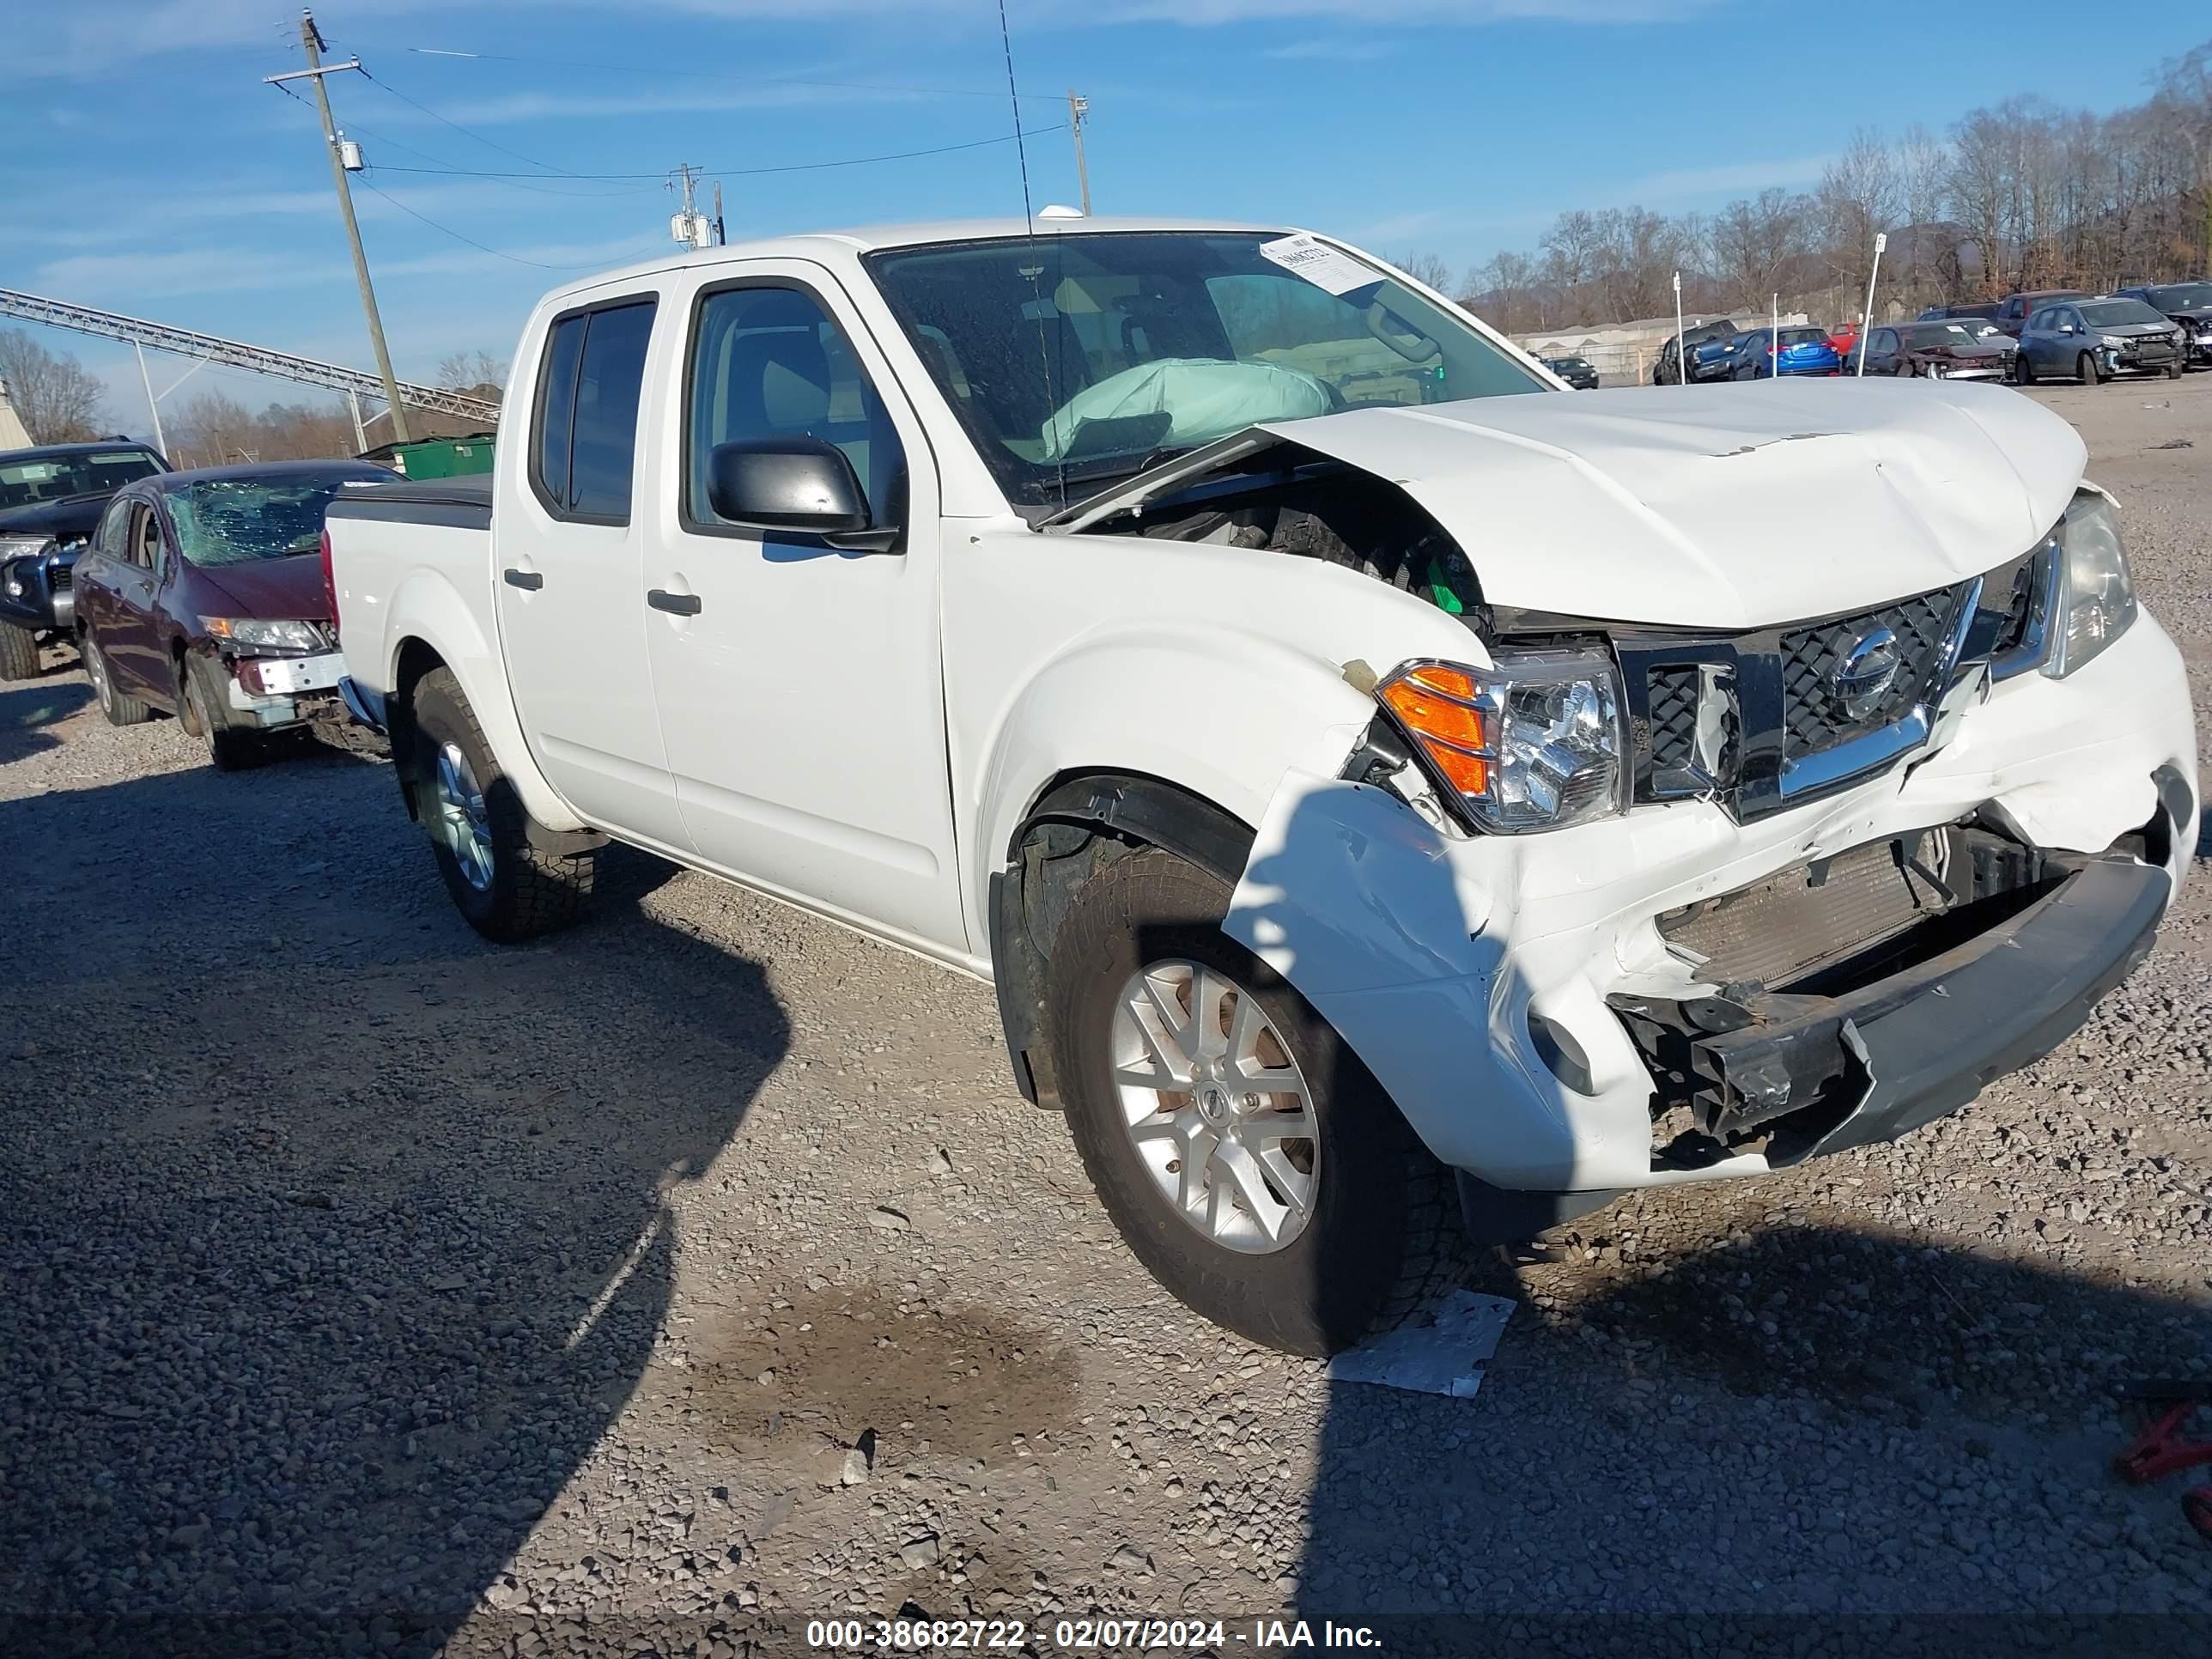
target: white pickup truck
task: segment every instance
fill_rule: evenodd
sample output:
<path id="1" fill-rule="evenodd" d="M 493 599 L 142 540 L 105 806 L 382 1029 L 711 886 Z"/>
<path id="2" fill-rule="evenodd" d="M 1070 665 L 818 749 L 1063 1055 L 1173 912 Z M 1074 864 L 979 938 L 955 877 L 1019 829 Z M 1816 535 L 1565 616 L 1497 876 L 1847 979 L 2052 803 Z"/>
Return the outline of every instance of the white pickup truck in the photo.
<path id="1" fill-rule="evenodd" d="M 994 982 L 1018 1087 L 1066 1115 L 1102 1199 L 1130 1245 L 1173 1293 L 1223 1325 L 1292 1352 L 1333 1352 L 1413 1306 L 1476 1239 L 1522 1238 L 1635 1188 L 1745 1177 L 1911 1130 L 2062 1041 L 2148 948 L 2197 836 L 2197 746 L 2181 657 L 2133 593 L 2113 503 L 2083 478 L 2084 447 L 2064 422 L 2002 386 L 1847 380 L 1576 392 L 1439 295 L 1351 247 L 1279 228 L 1060 219 L 804 236 L 689 253 L 560 288 L 529 319 L 489 480 L 383 486 L 334 504 L 326 540 L 355 713 L 389 732 L 399 783 L 459 909 L 487 936 L 515 940 L 574 919 L 609 837 L 714 872 Z"/>

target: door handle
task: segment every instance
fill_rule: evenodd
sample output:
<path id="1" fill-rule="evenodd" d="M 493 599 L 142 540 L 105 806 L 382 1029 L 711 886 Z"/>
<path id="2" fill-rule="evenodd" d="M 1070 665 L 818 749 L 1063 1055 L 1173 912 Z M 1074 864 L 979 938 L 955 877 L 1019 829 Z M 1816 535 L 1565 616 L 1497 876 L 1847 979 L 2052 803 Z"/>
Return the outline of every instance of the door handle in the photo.
<path id="1" fill-rule="evenodd" d="M 678 616 L 696 616 L 702 611 L 702 601 L 698 596 L 691 594 L 678 594 L 660 589 L 649 590 L 646 597 L 647 604 L 653 608 Z"/>
<path id="2" fill-rule="evenodd" d="M 509 568 L 503 570 L 502 580 L 509 586 L 526 591 L 538 591 L 543 587 L 544 579 L 541 573 Z"/>

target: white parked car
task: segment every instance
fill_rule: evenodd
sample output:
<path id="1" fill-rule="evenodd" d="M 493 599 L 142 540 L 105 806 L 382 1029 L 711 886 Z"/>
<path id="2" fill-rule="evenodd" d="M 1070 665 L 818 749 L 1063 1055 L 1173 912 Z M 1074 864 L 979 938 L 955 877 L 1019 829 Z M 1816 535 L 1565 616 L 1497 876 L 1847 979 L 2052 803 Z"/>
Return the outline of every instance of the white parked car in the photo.
<path id="1" fill-rule="evenodd" d="M 2063 1040 L 2148 949 L 2197 837 L 2196 742 L 2181 658 L 2132 592 L 2113 503 L 2083 480 L 2084 447 L 2066 422 L 2003 387 L 1822 381 L 1576 393 L 1460 308 L 1353 248 L 1278 228 L 1064 220 L 804 236 L 689 253 L 560 288 L 529 319 L 489 479 L 384 486 L 331 508 L 328 547 L 356 713 L 390 732 L 400 783 L 460 910 L 491 939 L 519 939 L 574 919 L 609 837 L 715 872 L 994 982 L 1019 1089 L 1064 1112 L 1103 1201 L 1133 1249 L 1188 1304 L 1255 1340 L 1304 1353 L 1337 1350 L 1413 1306 L 1475 1238 L 1522 1238 L 1634 1188 L 1747 1177 L 1914 1128 Z"/>

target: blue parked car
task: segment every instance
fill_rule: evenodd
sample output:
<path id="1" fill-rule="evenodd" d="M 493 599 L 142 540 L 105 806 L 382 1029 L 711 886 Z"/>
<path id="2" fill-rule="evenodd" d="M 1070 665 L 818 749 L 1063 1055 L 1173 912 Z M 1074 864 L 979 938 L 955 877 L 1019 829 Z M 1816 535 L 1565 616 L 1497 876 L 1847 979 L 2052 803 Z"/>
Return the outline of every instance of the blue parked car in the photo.
<path id="1" fill-rule="evenodd" d="M 1829 343 L 1829 331 L 1818 326 L 1783 327 L 1779 331 L 1780 374 L 1790 376 L 1836 375 L 1842 372 L 1842 358 Z M 1775 374 L 1775 331 L 1760 329 L 1739 337 L 1731 365 L 1731 377 L 1741 381 L 1768 377 Z"/>

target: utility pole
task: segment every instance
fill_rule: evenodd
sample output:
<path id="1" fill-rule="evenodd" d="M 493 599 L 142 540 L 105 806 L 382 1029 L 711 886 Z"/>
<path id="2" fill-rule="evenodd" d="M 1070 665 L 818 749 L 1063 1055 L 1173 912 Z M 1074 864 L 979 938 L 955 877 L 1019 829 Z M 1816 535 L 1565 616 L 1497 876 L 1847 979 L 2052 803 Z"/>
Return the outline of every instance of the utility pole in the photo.
<path id="1" fill-rule="evenodd" d="M 1087 99 L 1072 89 L 1067 94 L 1070 123 L 1079 183 L 1081 209 L 1086 218 L 1091 214 L 1091 202 L 1084 144 L 1084 122 L 1089 108 Z"/>
<path id="2" fill-rule="evenodd" d="M 671 236 L 678 244 L 696 248 L 708 246 L 709 224 L 696 210 L 696 187 L 701 170 L 689 163 L 680 164 L 671 172 L 672 182 L 680 180 L 683 209 L 671 219 Z"/>
<path id="3" fill-rule="evenodd" d="M 714 186 L 713 225 L 715 246 L 726 245 L 726 239 L 723 217 L 722 191 L 720 183 L 718 179 Z"/>
<path id="4" fill-rule="evenodd" d="M 324 44 L 310 12 L 303 9 L 299 27 L 308 70 L 264 78 L 272 83 L 304 77 L 312 84 L 352 257 L 376 365 L 384 386 L 396 441 L 405 443 L 410 437 L 395 374 L 392 367 L 351 198 L 346 170 L 325 87 L 325 78 L 328 74 L 359 69 L 358 59 L 325 68 L 319 55 Z"/>

